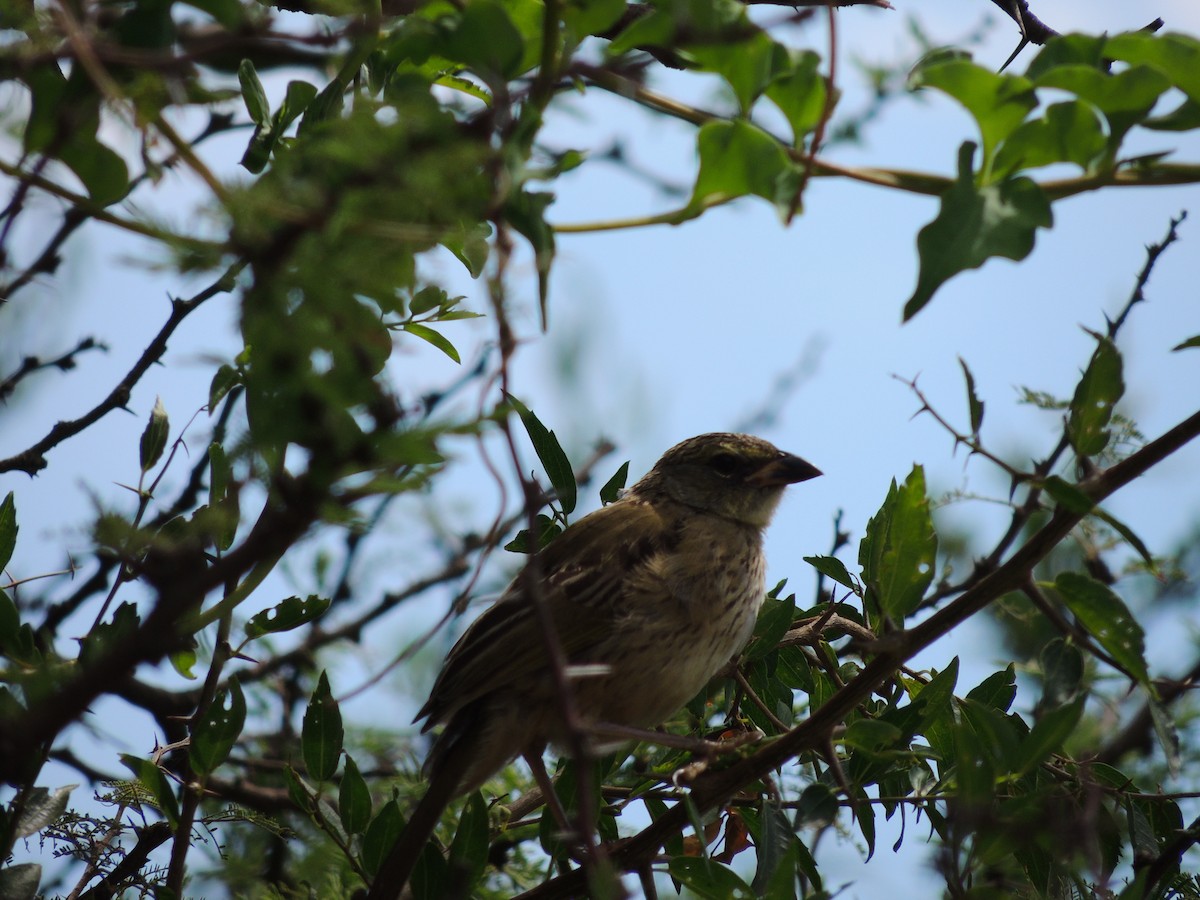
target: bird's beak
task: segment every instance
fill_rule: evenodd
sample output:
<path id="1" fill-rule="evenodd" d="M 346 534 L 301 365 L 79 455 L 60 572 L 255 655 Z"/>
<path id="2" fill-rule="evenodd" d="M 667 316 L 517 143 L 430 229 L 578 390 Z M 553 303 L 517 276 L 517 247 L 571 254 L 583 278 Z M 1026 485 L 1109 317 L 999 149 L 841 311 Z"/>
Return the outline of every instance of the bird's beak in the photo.
<path id="1" fill-rule="evenodd" d="M 784 453 L 779 457 L 764 464 L 746 479 L 747 484 L 758 487 L 775 487 L 802 482 L 819 476 L 823 473 L 810 463 L 796 456 Z"/>

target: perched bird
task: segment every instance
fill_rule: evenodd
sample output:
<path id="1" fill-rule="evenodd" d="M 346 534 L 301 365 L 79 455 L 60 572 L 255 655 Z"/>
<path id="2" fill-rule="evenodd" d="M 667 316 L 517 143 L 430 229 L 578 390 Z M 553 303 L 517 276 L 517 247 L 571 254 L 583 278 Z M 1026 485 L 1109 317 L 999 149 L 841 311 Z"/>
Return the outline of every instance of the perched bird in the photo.
<path id="1" fill-rule="evenodd" d="M 569 681 L 577 714 L 584 723 L 649 728 L 661 723 L 694 697 L 749 639 L 766 590 L 762 537 L 787 486 L 822 474 L 813 465 L 751 435 L 713 432 L 692 438 L 668 450 L 650 471 L 617 501 L 578 520 L 536 556 L 537 585 L 569 670 L 584 673 Z M 453 647 L 417 719 L 426 718 L 423 731 L 444 723 L 426 763 L 430 786 L 374 880 L 369 900 L 398 897 L 445 806 L 455 797 L 473 790 L 518 755 L 536 759 L 547 744 L 568 744 L 556 682 L 529 577 L 523 574 L 469 627 Z"/>

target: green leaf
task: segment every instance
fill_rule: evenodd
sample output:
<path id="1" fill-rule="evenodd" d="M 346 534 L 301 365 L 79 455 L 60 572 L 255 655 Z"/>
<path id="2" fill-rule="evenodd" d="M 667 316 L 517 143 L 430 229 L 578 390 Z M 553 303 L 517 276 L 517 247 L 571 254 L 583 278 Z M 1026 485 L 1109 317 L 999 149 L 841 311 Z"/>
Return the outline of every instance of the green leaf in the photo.
<path id="1" fill-rule="evenodd" d="M 734 900 L 741 897 L 750 900 L 756 896 L 751 887 L 729 868 L 709 858 L 697 857 L 673 857 L 667 867 L 672 878 L 688 888 L 699 898 L 706 900 Z"/>
<path id="2" fill-rule="evenodd" d="M 1174 777 L 1178 777 L 1182 766 L 1181 739 L 1174 719 L 1160 700 L 1151 693 L 1147 700 L 1147 705 L 1150 712 L 1155 733 L 1163 750 L 1170 772 Z"/>
<path id="3" fill-rule="evenodd" d="M 308 136 L 321 124 L 337 117 L 343 109 L 346 88 L 342 81 L 336 78 L 319 92 L 314 100 L 306 107 L 298 129 L 298 136 Z"/>
<path id="4" fill-rule="evenodd" d="M 1103 510 L 1096 510 L 1095 515 L 1111 527 L 1140 555 L 1142 559 L 1151 570 L 1157 570 L 1158 564 L 1147 546 L 1133 530 L 1110 514 Z"/>
<path id="5" fill-rule="evenodd" d="M 326 673 L 322 672 L 303 719 L 301 741 L 302 754 L 309 776 L 318 781 L 329 781 L 336 771 L 342 748 L 344 735 L 340 710 L 331 693 Z"/>
<path id="6" fill-rule="evenodd" d="M 965 360 L 959 356 L 959 362 L 964 374 L 966 385 L 971 431 L 972 435 L 978 438 L 984 415 L 985 405 L 977 396 L 974 378 Z"/>
<path id="7" fill-rule="evenodd" d="M 178 801 L 171 784 L 163 771 L 149 760 L 123 753 L 119 755 L 123 764 L 130 769 L 141 784 L 149 793 L 155 805 L 164 816 L 173 829 L 178 826 L 179 809 Z"/>
<path id="8" fill-rule="evenodd" d="M 996 156 L 994 167 L 997 173 L 1008 174 L 1019 169 L 1030 169 L 1062 162 L 1074 163 L 1086 172 L 1104 153 L 1109 142 L 1092 105 L 1076 100 L 1049 106 L 1042 117 L 1025 123 L 1015 130 L 1002 144 Z"/>
<path id="9" fill-rule="evenodd" d="M 493 0 L 473 0 L 464 8 L 460 21 L 444 42 L 443 53 L 448 58 L 462 63 L 480 75 L 485 81 L 508 80 L 520 73 L 521 64 L 525 54 L 524 39 L 503 5 Z"/>
<path id="10" fill-rule="evenodd" d="M 630 462 L 626 460 L 600 489 L 599 496 L 603 505 L 607 505 L 618 500 L 627 482 Z"/>
<path id="11" fill-rule="evenodd" d="M 1160 97 L 1169 88 L 1169 82 L 1163 75 L 1146 66 L 1136 65 L 1115 73 L 1087 64 L 1074 64 L 1054 67 L 1040 74 L 1037 80 L 1038 86 L 1058 89 L 1072 93 L 1099 110 L 1108 124 L 1107 148 L 1109 160 L 1114 159 L 1125 136 L 1132 127 L 1145 119 Z"/>
<path id="12" fill-rule="evenodd" d="M 795 616 L 795 600 L 793 595 L 785 599 L 776 599 L 768 598 L 760 609 L 753 635 L 753 639 L 744 652 L 744 658 L 748 661 L 760 660 L 775 651 L 780 641 L 789 628 Z"/>
<path id="13" fill-rule="evenodd" d="M 1174 351 L 1196 347 L 1200 347 L 1200 335 L 1196 335 L 1176 345 L 1171 349 Z"/>
<path id="14" fill-rule="evenodd" d="M 370 790 L 353 759 L 347 754 L 343 774 L 339 790 L 338 801 L 339 817 L 346 832 L 352 835 L 362 833 L 370 821 L 372 806 Z"/>
<path id="15" fill-rule="evenodd" d="M 220 401 L 236 386 L 242 383 L 241 374 L 235 367 L 223 363 L 218 369 L 210 383 L 208 409 L 210 416 L 214 414 Z"/>
<path id="16" fill-rule="evenodd" d="M 21 622 L 17 608 L 6 592 L 0 590 L 0 655 L 26 666 L 36 666 L 41 660 L 41 655 L 37 648 L 34 633 L 30 624 Z"/>
<path id="17" fill-rule="evenodd" d="M 1081 456 L 1092 456 L 1101 452 L 1108 444 L 1110 437 L 1107 427 L 1111 418 L 1114 406 L 1124 393 L 1123 370 L 1121 357 L 1112 341 L 1107 337 L 1097 334 L 1097 347 L 1076 389 L 1070 407 L 1068 422 L 1068 435 L 1075 450 Z"/>
<path id="18" fill-rule="evenodd" d="M 435 285 L 427 285 L 414 294 L 409 303 L 409 312 L 415 316 L 439 307 L 448 301 L 448 296 L 445 290 Z"/>
<path id="19" fill-rule="evenodd" d="M 1153 69 L 1167 78 L 1173 86 L 1177 88 L 1193 101 L 1200 102 L 1200 42 L 1194 36 L 1177 33 L 1152 33 L 1139 31 L 1120 34 L 1109 38 L 1103 48 L 1107 55 L 1135 66 L 1145 66 Z"/>
<path id="20" fill-rule="evenodd" d="M 1064 743 L 1075 730 L 1082 715 L 1086 697 L 1080 697 L 1073 702 L 1050 710 L 1042 714 L 1020 746 L 1019 764 L 1014 769 L 1019 774 L 1026 774 L 1039 765 L 1052 754 L 1061 751 Z"/>
<path id="21" fill-rule="evenodd" d="M 795 828 L 810 826 L 824 827 L 836 821 L 840 808 L 838 797 L 828 785 L 820 783 L 814 783 L 806 786 L 800 795 L 796 809 Z M 863 724 L 870 720 L 858 720 L 851 726 Z"/>
<path id="22" fill-rule="evenodd" d="M 169 660 L 172 666 L 179 675 L 189 680 L 196 680 L 196 675 L 192 671 L 197 661 L 196 642 L 193 636 L 188 647 L 169 653 Z"/>
<path id="23" fill-rule="evenodd" d="M 1095 501 L 1077 486 L 1066 481 L 1059 476 L 1054 475 L 1047 478 L 1043 483 L 1043 487 L 1046 492 L 1055 502 L 1057 506 L 1075 515 L 1086 515 L 1094 509 Z"/>
<path id="24" fill-rule="evenodd" d="M 262 84 L 258 76 L 252 61 L 248 58 L 242 60 L 238 68 L 238 78 L 242 91 L 243 99 L 250 119 L 258 126 L 267 126 L 270 122 L 270 107 Z"/>
<path id="25" fill-rule="evenodd" d="M 457 229 L 442 239 L 441 243 L 454 254 L 467 269 L 472 278 L 478 278 L 482 273 L 490 253 L 489 239 L 492 233 L 492 225 L 486 221 L 469 224 L 460 224 Z"/>
<path id="26" fill-rule="evenodd" d="M 703 69 L 720 75 L 730 86 L 738 102 L 742 116 L 748 116 L 755 102 L 774 80 L 791 69 L 791 62 L 787 48 L 771 39 L 766 33 L 758 32 L 747 39 L 736 42 L 699 45 L 688 48 L 688 53 Z"/>
<path id="27" fill-rule="evenodd" d="M 967 698 L 1002 711 L 1008 711 L 1016 695 L 1015 670 L 1014 664 L 1010 663 L 1005 670 L 994 673 L 986 678 L 976 687 L 967 694 Z"/>
<path id="28" fill-rule="evenodd" d="M 1021 76 L 998 74 L 961 57 L 948 59 L 943 55 L 930 55 L 917 64 L 909 78 L 909 89 L 930 87 L 940 90 L 956 100 L 976 119 L 983 142 L 983 173 L 990 173 L 992 157 L 1000 143 L 1018 127 L 1038 104 L 1032 82 Z"/>
<path id="29" fill-rule="evenodd" d="M 747 195 L 757 195 L 777 204 L 786 204 L 792 198 L 789 191 L 785 197 L 780 185 L 793 168 L 784 150 L 777 140 L 756 126 L 742 120 L 707 122 L 698 131 L 699 170 L 689 206 L 693 210 L 701 210 L 712 204 Z"/>
<path id="30" fill-rule="evenodd" d="M 317 96 L 318 91 L 315 86 L 307 82 L 293 80 L 288 83 L 286 90 L 284 101 L 273 117 L 273 130 L 277 135 L 281 135 L 295 119 L 302 115 Z"/>
<path id="31" fill-rule="evenodd" d="M 617 23 L 626 10 L 625 0 L 568 0 L 560 7 L 564 24 L 577 42 L 587 36 L 607 31 Z"/>
<path id="32" fill-rule="evenodd" d="M 460 355 L 454 345 L 442 335 L 433 329 L 420 323 L 408 322 L 401 326 L 404 331 L 424 340 L 440 350 L 456 363 L 461 363 Z"/>
<path id="33" fill-rule="evenodd" d="M 565 514 L 570 514 L 575 508 L 577 500 L 577 487 L 573 469 L 554 432 L 547 429 L 530 409 L 520 401 L 510 395 L 508 399 L 518 414 L 528 434 L 539 459 L 555 491 L 556 497 Z"/>
<path id="34" fill-rule="evenodd" d="M 16 518 L 14 495 L 11 490 L 0 504 L 0 570 L 7 566 L 13 554 L 19 529 Z"/>
<path id="35" fill-rule="evenodd" d="M 960 147 L 957 180 L 942 196 L 938 216 L 919 231 L 917 242 L 920 264 L 917 286 L 904 308 L 904 321 L 909 320 L 929 302 L 938 288 L 957 273 L 979 267 L 993 256 L 1020 261 L 1033 249 L 1037 227 L 1051 227 L 1052 217 L 1049 202 L 1039 186 L 1030 179 L 1018 177 L 981 187 L 975 186 L 972 170 L 973 144 L 967 142 Z"/>
<path id="36" fill-rule="evenodd" d="M 400 835 L 404 824 L 397 802 L 393 799 L 384 804 L 364 833 L 361 856 L 364 869 L 370 874 L 375 874 Z"/>
<path id="37" fill-rule="evenodd" d="M 844 563 L 836 557 L 822 556 L 813 556 L 809 557 L 803 557 L 804 561 L 816 568 L 818 572 L 839 584 L 851 590 L 857 595 L 861 596 L 862 588 L 848 571 Z"/>
<path id="38" fill-rule="evenodd" d="M 819 72 L 820 58 L 816 52 L 791 50 L 791 70 L 776 78 L 766 89 L 766 97 L 778 107 L 788 121 L 793 133 L 793 146 L 798 148 L 802 146 L 805 136 L 812 132 L 825 114 L 827 101 L 827 82 Z"/>
<path id="39" fill-rule="evenodd" d="M 42 866 L 37 863 L 19 863 L 0 868 L 0 896 L 12 900 L 36 900 L 39 894 L 42 872 Z"/>
<path id="40" fill-rule="evenodd" d="M 538 514 L 536 518 L 537 530 L 537 550 L 543 549 L 564 529 L 554 520 L 545 514 Z M 529 529 L 522 529 L 517 534 L 504 548 L 506 551 L 525 554 L 533 552 L 529 538 Z"/>
<path id="41" fill-rule="evenodd" d="M 246 719 L 246 705 L 244 695 L 235 676 L 230 681 L 229 685 L 216 696 L 201 716 L 193 719 L 190 725 L 191 738 L 189 756 L 192 767 L 200 776 L 208 775 L 224 762 L 241 733 Z"/>
<path id="42" fill-rule="evenodd" d="M 142 473 L 150 471 L 157 463 L 164 452 L 169 432 L 169 420 L 160 398 L 156 396 L 156 400 L 146 427 L 141 436 L 140 443 L 140 464 Z"/>
<path id="43" fill-rule="evenodd" d="M 1077 698 L 1084 686 L 1085 664 L 1083 654 L 1077 646 L 1059 637 L 1048 642 L 1039 655 L 1043 686 L 1042 695 L 1037 704 L 1038 710 L 1055 708 L 1069 704 Z"/>
<path id="44" fill-rule="evenodd" d="M 1077 619 L 1111 656 L 1134 678 L 1143 685 L 1149 685 L 1149 675 L 1144 656 L 1144 631 L 1121 599 L 1106 585 L 1082 573 L 1068 571 L 1059 574 L 1053 585 Z"/>
<path id="45" fill-rule="evenodd" d="M 917 609 L 934 575 L 937 550 L 937 537 L 933 527 L 922 466 L 914 466 L 904 485 L 898 488 L 894 479 L 880 511 L 869 521 L 860 548 L 859 559 L 867 589 L 866 606 L 879 616 L 898 624 Z"/>
<path id="46" fill-rule="evenodd" d="M 90 199 L 98 206 L 106 206 L 119 201 L 128 193 L 130 184 L 128 170 L 123 158 L 114 151 L 85 132 L 80 130 L 63 148 L 59 156 L 81 181 L 87 190 Z"/>
<path id="47" fill-rule="evenodd" d="M 489 824 L 487 806 L 480 792 L 475 790 L 468 798 L 449 851 L 449 863 L 452 870 L 457 870 L 456 875 L 464 885 L 474 885 L 481 877 L 488 861 L 489 841 Z"/>
<path id="48" fill-rule="evenodd" d="M 286 632 L 319 618 L 331 605 L 330 599 L 314 595 L 310 595 L 303 600 L 297 596 L 289 597 L 271 608 L 257 613 L 244 626 L 247 638 L 254 639 L 266 634 Z"/>
<path id="49" fill-rule="evenodd" d="M 547 310 L 549 275 L 556 252 L 555 230 L 545 219 L 546 210 L 555 199 L 555 195 L 549 192 L 521 190 L 510 194 L 504 208 L 504 215 L 509 224 L 529 242 L 534 252 L 539 284 L 539 297 L 541 317 L 544 329 L 547 319 Z"/>
<path id="50" fill-rule="evenodd" d="M 70 784 L 56 789 L 52 792 L 45 787 L 32 787 L 26 795 L 21 813 L 15 824 L 14 836 L 18 839 L 32 836 L 56 821 L 66 810 L 70 794 L 79 784 Z"/>
<path id="51" fill-rule="evenodd" d="M 842 740 L 847 747 L 851 747 L 871 753 L 894 747 L 906 740 L 906 734 L 896 725 L 883 720 L 862 718 L 854 721 L 846 728 Z"/>

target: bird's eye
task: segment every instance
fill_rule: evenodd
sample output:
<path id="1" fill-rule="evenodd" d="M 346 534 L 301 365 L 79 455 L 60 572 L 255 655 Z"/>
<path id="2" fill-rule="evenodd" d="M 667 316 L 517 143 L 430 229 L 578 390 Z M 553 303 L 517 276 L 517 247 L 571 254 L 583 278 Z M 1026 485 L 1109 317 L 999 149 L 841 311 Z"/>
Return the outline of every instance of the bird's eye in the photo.
<path id="1" fill-rule="evenodd" d="M 730 453 L 726 452 L 722 452 L 712 457 L 710 463 L 713 469 L 719 474 L 726 477 L 733 475 L 739 468 L 739 462 L 737 457 Z"/>

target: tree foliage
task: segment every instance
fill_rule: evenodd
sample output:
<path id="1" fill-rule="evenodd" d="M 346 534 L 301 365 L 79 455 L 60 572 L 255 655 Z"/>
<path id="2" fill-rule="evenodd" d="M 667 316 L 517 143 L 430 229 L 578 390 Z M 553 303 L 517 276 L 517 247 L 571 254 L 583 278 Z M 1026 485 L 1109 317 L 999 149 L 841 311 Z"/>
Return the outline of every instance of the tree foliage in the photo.
<path id="1" fill-rule="evenodd" d="M 5 247 L 2 317 L 50 277 L 79 228 L 114 228 L 149 239 L 184 284 L 203 277 L 204 288 L 173 298 L 165 322 L 102 401 L 0 461 L 0 474 L 53 478 L 61 445 L 91 440 L 97 423 L 123 407 L 197 309 L 226 296 L 236 303 L 239 346 L 212 367 L 206 414 L 188 424 L 156 402 L 139 441 L 132 506 L 98 508 L 75 586 L 23 580 L 21 512 L 9 493 L 0 509 L 0 635 L 0 895 L 186 896 L 197 882 L 241 896 L 346 896 L 373 878 L 420 789 L 419 768 L 398 737 L 342 719 L 337 655 L 405 601 L 447 585 L 467 596 L 496 546 L 527 555 L 555 538 L 584 499 L 613 500 L 629 473 L 596 454 L 573 459 L 534 410 L 508 392 L 511 361 L 523 350 L 512 323 L 519 259 L 531 260 L 543 325 L 553 318 L 554 185 L 566 172 L 601 161 L 542 142 L 547 114 L 568 96 L 604 94 L 693 127 L 698 164 L 686 199 L 665 214 L 572 226 L 574 232 L 685 223 L 724 203 L 766 201 L 790 222 L 815 179 L 844 179 L 938 199 L 938 211 L 915 238 L 920 270 L 902 316 L 918 316 L 947 281 L 996 257 L 1024 260 L 1064 199 L 1083 192 L 1200 182 L 1200 162 L 1126 154 L 1131 135 L 1200 129 L 1200 39 L 1175 32 L 1055 36 L 1025 10 L 1021 33 L 1041 45 L 1021 74 L 999 73 L 957 49 L 931 51 L 909 73 L 908 88 L 952 97 L 976 123 L 951 175 L 839 164 L 830 57 L 784 43 L 752 4 L 733 0 L 436 0 L 134 1 L 122 4 L 5 4 L 0 59 L 15 135 L 0 155 L 11 197 L 0 218 L 6 243 L 49 196 L 58 219 L 32 252 Z M 1174 221 L 1117 319 L 1093 323 L 1095 348 L 1069 401 L 1035 397 L 1063 417 L 1058 434 L 1030 459 L 1001 454 L 984 441 L 986 408 L 965 360 L 965 428 L 914 394 L 952 439 L 1011 478 L 1008 530 L 971 564 L 936 529 L 922 465 L 890 488 L 875 515 L 810 563 L 819 580 L 814 603 L 776 588 L 741 659 L 669 726 L 728 742 L 710 756 L 646 743 L 559 767 L 558 792 L 607 852 L 580 855 L 531 801 L 527 776 L 514 768 L 448 816 L 415 875 L 416 896 L 619 896 L 618 876 L 633 872 L 648 895 L 671 881 L 703 897 L 833 895 L 812 854 L 814 835 L 838 825 L 874 855 L 879 817 L 921 825 L 939 845 L 938 868 L 950 896 L 1197 896 L 1197 878 L 1181 863 L 1200 833 L 1157 782 L 1152 741 L 1173 769 L 1191 756 L 1177 734 L 1192 676 L 1173 679 L 1146 660 L 1142 624 L 1105 560 L 1135 556 L 1152 573 L 1164 564 L 1105 502 L 1200 434 L 1200 412 L 1145 440 L 1117 409 L 1126 388 L 1119 336 L 1159 255 L 1178 237 Z M 503 451 L 499 477 L 519 487 L 484 534 L 456 534 L 436 563 L 390 594 L 356 597 L 351 561 L 387 509 L 456 471 L 455 442 L 478 437 Z M 1001 613 L 1029 651 L 977 684 L 962 683 L 956 657 L 918 672 L 908 662 L 964 621 Z M 116 698 L 150 713 L 162 734 L 152 752 L 120 755 L 110 735 L 99 739 L 107 764 L 80 760 L 70 748 L 97 703 Z M 396 356 L 421 353 L 463 362 L 453 322 L 482 316 L 495 347 L 443 384 L 417 392 L 393 377 Z M 344 539 L 345 565 L 304 596 L 265 596 L 273 570 L 333 534 Z M 194 219 L 170 224 L 138 210 L 168 171 L 185 172 L 205 190 Z M 718 114 L 659 92 L 654 80 L 670 70 L 669 84 L 716 76 L 733 102 Z M 48 367 L 68 371 L 98 344 L 87 337 L 58 359 L 26 358 L 0 380 L 0 401 Z M 70 881 L 44 886 L 42 866 L 20 852 L 35 838 L 71 858 Z M 98 798 L 88 812 L 80 790 L 45 783 L 49 760 L 76 767 Z M 431 260 L 453 260 L 479 285 L 478 304 L 456 294 Z M 205 147 L 236 135 L 241 171 L 214 169 Z M 797 9 L 788 21 L 823 23 L 824 10 Z M 529 445 L 540 463 L 540 482 L 520 462 Z M 1187 333 L 1171 337 L 1184 353 L 1199 341 Z"/>

